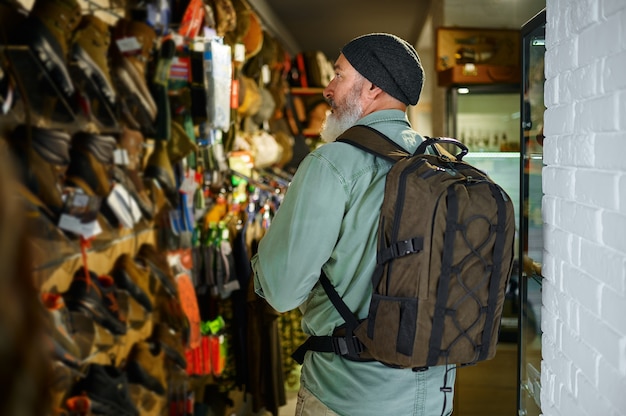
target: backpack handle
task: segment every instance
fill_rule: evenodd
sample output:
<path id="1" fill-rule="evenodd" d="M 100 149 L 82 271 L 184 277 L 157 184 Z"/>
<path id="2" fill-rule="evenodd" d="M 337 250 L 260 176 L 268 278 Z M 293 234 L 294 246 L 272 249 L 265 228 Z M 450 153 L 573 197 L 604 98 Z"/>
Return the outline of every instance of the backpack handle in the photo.
<path id="1" fill-rule="evenodd" d="M 461 161 L 464 156 L 469 153 L 469 149 L 463 143 L 456 139 L 447 137 L 438 137 L 432 138 L 425 135 L 425 140 L 419 145 L 414 154 L 414 155 L 421 154 L 425 153 L 428 146 L 432 146 L 434 150 L 436 155 L 441 155 L 441 149 L 434 145 L 438 144 L 445 143 L 453 144 L 462 150 L 460 153 L 454 156 L 457 161 Z"/>

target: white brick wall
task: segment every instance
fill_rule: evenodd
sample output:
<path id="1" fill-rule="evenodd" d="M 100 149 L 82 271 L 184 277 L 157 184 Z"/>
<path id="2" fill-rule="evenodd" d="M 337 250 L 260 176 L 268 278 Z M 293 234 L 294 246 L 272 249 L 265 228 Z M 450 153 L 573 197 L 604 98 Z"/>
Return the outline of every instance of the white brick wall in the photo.
<path id="1" fill-rule="evenodd" d="M 542 322 L 542 413 L 547 416 L 607 416 L 626 415 L 626 0 L 547 0 L 545 112 L 545 134 L 543 184 L 544 188 L 543 211 L 545 241 Z"/>

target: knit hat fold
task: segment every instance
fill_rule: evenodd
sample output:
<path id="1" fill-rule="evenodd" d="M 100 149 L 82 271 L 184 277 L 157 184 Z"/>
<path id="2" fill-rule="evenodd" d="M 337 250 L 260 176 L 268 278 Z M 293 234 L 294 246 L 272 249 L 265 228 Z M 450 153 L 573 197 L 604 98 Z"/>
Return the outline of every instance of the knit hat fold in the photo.
<path id="1" fill-rule="evenodd" d="M 372 33 L 355 38 L 344 46 L 341 52 L 351 65 L 364 77 L 390 95 L 407 105 L 414 105 L 418 102 L 423 85 L 424 73 L 418 54 L 412 45 L 395 35 L 384 33 Z"/>

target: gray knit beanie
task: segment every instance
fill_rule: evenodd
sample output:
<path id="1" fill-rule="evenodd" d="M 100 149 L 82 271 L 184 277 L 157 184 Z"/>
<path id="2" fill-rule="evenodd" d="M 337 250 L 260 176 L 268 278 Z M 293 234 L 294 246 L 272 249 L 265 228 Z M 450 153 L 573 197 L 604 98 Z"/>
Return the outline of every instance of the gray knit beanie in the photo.
<path id="1" fill-rule="evenodd" d="M 397 36 L 385 33 L 372 33 L 355 38 L 345 45 L 341 51 L 344 56 L 357 71 L 367 79 L 387 93 L 407 105 L 414 105 L 418 102 L 422 88 L 424 76 L 423 68 L 416 50 L 407 42 Z"/>

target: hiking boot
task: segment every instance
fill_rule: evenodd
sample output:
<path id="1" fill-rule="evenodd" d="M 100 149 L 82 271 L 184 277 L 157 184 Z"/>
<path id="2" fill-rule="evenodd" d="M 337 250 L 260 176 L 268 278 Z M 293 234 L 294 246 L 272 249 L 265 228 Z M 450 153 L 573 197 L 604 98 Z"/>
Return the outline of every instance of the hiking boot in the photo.
<path id="1" fill-rule="evenodd" d="M 132 257 L 128 254 L 124 253 L 118 257 L 110 273 L 119 289 L 126 290 L 136 301 L 140 303 L 147 312 L 151 312 L 153 309 L 156 282 L 152 283 L 150 276 L 150 269 L 142 266 L 134 261 Z"/>
<path id="2" fill-rule="evenodd" d="M 146 167 L 144 171 L 144 178 L 149 179 L 155 179 L 161 186 L 173 206 L 177 206 L 179 197 L 174 171 L 168 154 L 168 141 L 156 140 L 154 143 L 154 148 L 148 159 Z"/>
<path id="3" fill-rule="evenodd" d="M 129 160 L 125 166 L 130 171 L 143 171 L 143 159 L 145 151 L 144 149 L 145 143 L 145 138 L 141 132 L 124 126 L 118 139 L 118 145 L 121 149 L 125 150 Z"/>
<path id="4" fill-rule="evenodd" d="M 66 60 L 69 46 L 71 41 L 71 37 L 81 20 L 81 8 L 77 0 L 36 0 L 33 5 L 29 14 L 29 17 L 37 18 L 50 32 L 63 51 L 61 56 Z"/>
<path id="5" fill-rule="evenodd" d="M 86 376 L 77 382 L 72 390 L 72 394 L 76 396 L 86 396 L 89 400 L 90 409 L 92 414 L 97 415 L 126 416 L 139 416 L 139 412 L 130 399 L 129 390 L 129 385 L 126 373 L 113 366 L 109 366 L 96 364 L 91 364 L 88 369 Z"/>
<path id="6" fill-rule="evenodd" d="M 95 352 L 110 350 L 113 346 L 114 340 L 112 336 L 109 337 L 111 342 L 107 343 L 99 336 L 99 331 L 110 333 L 109 330 L 96 328 L 94 321 L 89 314 L 87 314 L 79 310 L 70 311 L 69 313 L 73 328 L 73 338 L 80 349 L 83 363 L 89 359 Z"/>
<path id="7" fill-rule="evenodd" d="M 105 277 L 101 278 L 94 272 L 88 270 L 88 276 L 85 275 L 85 270 L 81 267 L 75 273 L 69 288 L 63 295 L 64 300 L 67 306 L 70 311 L 80 311 L 90 316 L 100 325 L 116 335 L 125 334 L 127 329 L 124 317 L 121 315 L 114 290 L 114 280 L 110 277 Z"/>
<path id="8" fill-rule="evenodd" d="M 184 341 L 188 340 L 190 332 L 190 323 L 185 313 L 179 296 L 178 287 L 164 253 L 158 251 L 153 245 L 145 243 L 140 248 L 135 258 L 135 260 L 141 264 L 146 264 L 152 270 L 152 275 L 158 283 L 157 291 L 155 295 L 154 308 L 152 316 L 155 323 L 162 323 L 182 334 Z"/>
<path id="9" fill-rule="evenodd" d="M 111 62 L 111 75 L 115 84 L 121 100 L 124 104 L 126 116 L 131 119 L 131 125 L 138 125 L 143 133 L 151 136 L 155 130 L 153 125 L 157 115 L 157 107 L 147 83 L 146 70 L 147 63 L 151 60 L 157 35 L 153 28 L 145 23 L 122 18 L 117 21 L 112 31 L 113 44 L 109 51 Z M 120 51 L 116 41 L 125 38 L 135 38 L 140 48 L 133 51 Z"/>
<path id="10" fill-rule="evenodd" d="M 164 352 L 165 356 L 181 368 L 186 368 L 187 364 L 185 356 L 185 344 L 182 335 L 167 325 L 162 323 L 156 323 L 153 329 L 153 332 L 151 336 L 151 341 L 157 343 Z"/>
<path id="11" fill-rule="evenodd" d="M 11 134 L 12 145 L 23 169 L 22 174 L 22 181 L 25 185 L 52 213 L 56 219 L 61 213 L 63 206 L 63 186 L 67 169 L 70 163 L 70 135 L 64 131 L 19 125 Z"/>
<path id="12" fill-rule="evenodd" d="M 75 88 L 67 67 L 68 47 L 71 35 L 80 21 L 81 9 L 76 0 L 36 0 L 27 18 L 12 35 L 11 44 L 28 46 L 32 56 L 48 74 L 52 82 L 40 80 L 38 88 L 28 88 L 35 94 L 41 94 L 48 99 L 46 105 L 52 106 L 56 105 L 59 92 L 66 103 L 71 105 L 75 94 Z M 28 98 L 31 104 L 42 102 L 41 97 L 33 96 Z M 22 69 L 29 71 L 33 68 L 17 68 L 18 76 Z M 29 78 L 26 82 L 33 82 Z M 44 108 L 36 108 L 40 111 Z"/>
<path id="13" fill-rule="evenodd" d="M 117 163 L 116 169 L 114 169 L 114 179 L 125 187 L 133 197 L 137 203 L 144 217 L 150 220 L 154 218 L 154 205 L 143 182 L 142 173 L 144 146 L 144 137 L 141 132 L 124 126 L 117 140 L 118 151 L 124 154 L 124 160 Z"/>
<path id="14" fill-rule="evenodd" d="M 172 206 L 164 190 L 158 181 L 153 178 L 144 178 L 144 183 L 154 207 L 154 216 L 152 219 L 155 221 L 161 221 L 161 223 L 167 223 L 168 212 Z"/>
<path id="15" fill-rule="evenodd" d="M 32 235 L 40 237 L 46 234 L 46 228 L 44 225 L 43 229 L 38 229 L 35 223 L 41 223 L 42 221 L 50 227 L 57 227 L 56 224 L 59 215 L 53 213 L 53 211 L 47 206 L 29 189 L 23 183 L 16 183 L 16 190 L 24 207 L 24 212 L 28 217 L 32 219 Z M 50 237 L 48 235 L 45 241 L 50 241 Z M 40 214 L 44 215 L 46 219 L 44 221 Z"/>
<path id="16" fill-rule="evenodd" d="M 168 142 L 167 149 L 168 147 L 168 155 L 170 162 L 175 164 L 199 149 L 193 139 L 189 136 L 182 125 L 175 121 L 171 121 L 171 138 Z"/>
<path id="17" fill-rule="evenodd" d="M 138 176 L 138 172 L 135 171 L 133 176 L 131 176 L 131 172 L 121 166 L 114 165 L 112 169 L 112 177 L 114 181 L 122 186 L 130 195 L 141 212 L 142 216 L 149 220 L 154 219 L 154 206 L 145 189 L 143 186 L 141 192 L 136 186 L 136 181 L 142 183 Z M 128 201 L 126 205 L 130 205 L 130 201 Z M 134 175 L 135 180 L 132 179 Z"/>
<path id="18" fill-rule="evenodd" d="M 46 314 L 45 319 L 46 326 L 51 339 L 53 356 L 68 366 L 74 369 L 78 369 L 82 363 L 81 356 L 81 351 L 73 337 L 74 331 L 70 312 L 67 308 L 61 295 L 54 293 L 43 293 L 41 297 Z"/>
<path id="19" fill-rule="evenodd" d="M 164 291 L 171 297 L 177 298 L 178 294 L 175 280 L 165 254 L 158 251 L 154 245 L 145 243 L 140 246 L 140 247 L 135 259 L 138 263 L 148 266 L 156 279 Z"/>
<path id="20" fill-rule="evenodd" d="M 79 25 L 74 34 L 70 58 L 74 65 L 70 67 L 75 82 L 89 98 L 89 110 L 92 116 L 105 127 L 114 128 L 118 125 L 115 118 L 117 95 L 112 82 L 108 63 L 107 54 L 110 44 L 110 33 L 108 24 L 92 14 L 88 14 L 83 16 Z"/>
<path id="21" fill-rule="evenodd" d="M 71 368 L 61 361 L 53 361 L 51 364 L 51 380 L 49 381 L 50 391 L 50 408 L 60 408 L 63 404 L 64 398 L 71 389 L 76 377 L 76 373 L 75 369 Z"/>
<path id="22" fill-rule="evenodd" d="M 147 65 L 153 58 L 158 37 L 156 32 L 151 26 L 144 22 L 138 20 L 122 19 L 118 19 L 113 30 L 113 36 L 114 40 L 131 37 L 135 37 L 140 49 L 127 53 L 121 52 L 116 47 L 114 52 L 118 58 L 122 56 L 130 62 L 142 79 L 146 80 L 147 69 Z"/>
<path id="23" fill-rule="evenodd" d="M 75 182 L 83 180 L 95 194 L 104 198 L 108 196 L 112 188 L 112 177 L 113 153 L 117 146 L 116 141 L 112 136 L 100 135 L 80 132 L 76 134 L 72 139 L 72 145 L 70 155 L 71 161 L 67 171 L 67 178 L 68 182 L 73 183 L 74 178 L 81 178 Z"/>
<path id="24" fill-rule="evenodd" d="M 109 275 L 98 275 L 96 284 L 97 283 L 100 289 L 106 308 L 115 316 L 117 321 L 121 322 L 124 327 L 124 334 L 126 331 L 127 318 L 123 308 L 121 308 L 118 298 L 118 288 L 113 278 Z"/>
<path id="25" fill-rule="evenodd" d="M 126 365 L 126 370 L 130 384 L 139 384 L 157 394 L 162 396 L 166 394 L 167 381 L 164 362 L 165 358 L 165 354 L 162 348 L 157 343 L 139 342 L 133 346 Z"/>
<path id="26" fill-rule="evenodd" d="M 153 313 L 153 322 L 167 325 L 168 327 L 181 334 L 181 336 L 186 344 L 188 341 L 191 333 L 190 322 L 184 310 L 182 303 L 178 297 L 172 297 L 161 292 L 157 294 L 155 301 L 155 307 Z"/>

